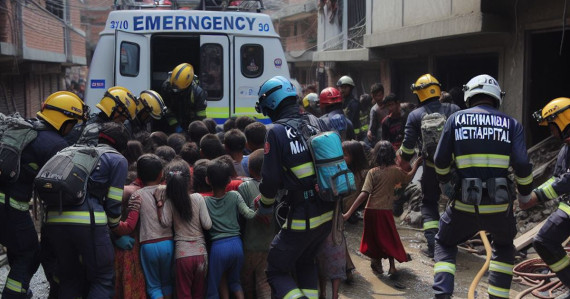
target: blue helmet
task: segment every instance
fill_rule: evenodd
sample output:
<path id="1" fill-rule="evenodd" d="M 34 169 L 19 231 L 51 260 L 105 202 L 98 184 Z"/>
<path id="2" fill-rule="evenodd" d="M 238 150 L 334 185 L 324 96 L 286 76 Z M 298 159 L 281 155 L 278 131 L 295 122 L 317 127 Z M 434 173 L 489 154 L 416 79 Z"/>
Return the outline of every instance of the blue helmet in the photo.
<path id="1" fill-rule="evenodd" d="M 275 76 L 262 84 L 258 93 L 259 99 L 256 105 L 256 111 L 259 113 L 263 113 L 263 115 L 267 115 L 266 109 L 270 110 L 275 111 L 281 102 L 285 99 L 289 97 L 297 97 L 297 92 L 295 86 L 286 78 L 282 76 Z"/>

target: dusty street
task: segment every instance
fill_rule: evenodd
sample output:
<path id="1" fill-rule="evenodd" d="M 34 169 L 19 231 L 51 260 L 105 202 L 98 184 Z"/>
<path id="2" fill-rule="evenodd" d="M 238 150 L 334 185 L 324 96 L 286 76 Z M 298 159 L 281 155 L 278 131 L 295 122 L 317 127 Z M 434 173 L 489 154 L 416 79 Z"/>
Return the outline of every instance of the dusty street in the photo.
<path id="1" fill-rule="evenodd" d="M 353 284 L 349 285 L 342 282 L 340 292 L 342 298 L 357 298 L 361 299 L 378 298 L 433 298 L 433 293 L 431 287 L 433 280 L 433 261 L 420 253 L 420 249 L 423 244 L 423 234 L 420 230 L 402 227 L 397 227 L 406 251 L 412 256 L 412 261 L 401 264 L 396 264 L 396 268 L 400 271 L 400 278 L 396 281 L 390 280 L 387 275 L 377 275 L 371 271 L 369 259 L 358 251 L 362 229 L 362 221 L 355 225 L 346 224 L 346 235 L 351 256 L 358 273 Z M 471 281 L 484 263 L 484 259 L 460 250 L 457 259 L 456 281 L 454 298 L 466 298 Z M 484 276 L 477 289 L 478 298 L 488 298 L 486 276 Z M 512 299 L 518 292 L 524 288 L 513 282 L 510 295 Z M 387 272 L 389 262 L 385 259 L 383 271 Z M 330 286 L 326 293 L 330 296 Z"/>
<path id="2" fill-rule="evenodd" d="M 387 275 L 376 275 L 371 271 L 369 259 L 358 252 L 363 225 L 361 220 L 356 225 L 346 223 L 346 235 L 352 259 L 356 266 L 355 282 L 351 284 L 342 283 L 340 290 L 341 298 L 356 298 L 360 299 L 383 298 L 433 298 L 431 286 L 433 279 L 433 261 L 422 255 L 419 250 L 423 244 L 423 233 L 416 229 L 402 227 L 398 228 L 401 238 L 406 250 L 412 256 L 412 261 L 402 264 L 395 264 L 400 273 L 400 278 L 396 281 L 390 280 Z M 470 283 L 484 262 L 482 258 L 464 252 L 460 250 L 458 254 L 456 284 L 454 298 L 467 298 L 467 294 Z M 32 290 L 35 298 L 47 298 L 48 286 L 41 267 L 32 279 Z M 487 286 L 485 276 L 477 288 L 478 298 L 487 298 Z M 0 268 L 0 290 L 4 286 L 9 267 L 5 265 Z M 511 290 L 511 299 L 524 287 L 513 282 Z M 389 262 L 385 261 L 383 269 L 387 272 Z M 330 283 L 326 292 L 330 299 Z"/>

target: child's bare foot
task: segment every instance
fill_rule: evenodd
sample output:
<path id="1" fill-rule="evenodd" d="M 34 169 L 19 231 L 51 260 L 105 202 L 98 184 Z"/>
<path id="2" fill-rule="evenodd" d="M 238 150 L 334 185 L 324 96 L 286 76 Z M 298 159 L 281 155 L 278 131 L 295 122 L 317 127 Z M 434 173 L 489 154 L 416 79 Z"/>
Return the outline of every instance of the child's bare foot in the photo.
<path id="1" fill-rule="evenodd" d="M 398 270 L 397 272 L 396 268 L 390 268 L 388 272 L 389 279 L 394 280 L 398 279 L 399 275 Z"/>

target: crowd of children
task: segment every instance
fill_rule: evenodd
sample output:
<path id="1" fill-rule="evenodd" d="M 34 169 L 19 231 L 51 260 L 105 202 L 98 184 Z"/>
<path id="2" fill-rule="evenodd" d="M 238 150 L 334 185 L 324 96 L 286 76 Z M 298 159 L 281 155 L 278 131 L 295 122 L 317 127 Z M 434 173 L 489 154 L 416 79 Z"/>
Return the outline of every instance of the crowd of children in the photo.
<path id="1" fill-rule="evenodd" d="M 223 127 L 209 124 L 209 119 L 191 122 L 187 132 L 168 135 L 158 131 L 151 133 L 140 132 L 129 141 L 124 155 L 129 162 L 129 171 L 124 194 L 122 221 L 113 236 L 116 247 L 115 269 L 116 273 L 115 298 L 144 297 L 144 291 L 149 298 L 228 298 L 230 294 L 235 298 L 271 298 L 271 291 L 266 276 L 267 256 L 271 242 L 279 228 L 277 217 L 263 216 L 255 212 L 259 203 L 254 200 L 259 194 L 260 173 L 264 158 L 263 144 L 267 126 L 248 117 L 227 120 Z M 386 141 L 379 142 L 372 152 L 362 141 L 348 140 L 343 142 L 344 156 L 350 169 L 355 175 L 358 192 L 345 199 L 335 212 L 333 230 L 321 247 L 318 259 L 321 297 L 325 297 L 327 281 L 332 281 L 332 296 L 337 299 L 340 281 L 351 281 L 354 268 L 344 236 L 344 222 L 368 199 L 364 215 L 365 228 L 360 251 L 372 259 L 372 268 L 381 273 L 380 258 L 390 258 L 390 274 L 395 275 L 394 259 L 405 263 L 407 257 L 396 231 L 391 211 L 392 202 L 400 189 L 409 182 L 419 164 L 408 173 L 396 167 L 393 147 Z"/>

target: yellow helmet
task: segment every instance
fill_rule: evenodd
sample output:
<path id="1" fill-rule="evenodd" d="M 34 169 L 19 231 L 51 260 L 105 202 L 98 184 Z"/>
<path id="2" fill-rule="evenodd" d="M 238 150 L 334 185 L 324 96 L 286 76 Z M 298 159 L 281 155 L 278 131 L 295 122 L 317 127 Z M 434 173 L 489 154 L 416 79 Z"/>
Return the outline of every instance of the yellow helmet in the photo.
<path id="1" fill-rule="evenodd" d="M 116 112 L 120 115 L 124 115 L 127 119 L 132 120 L 136 115 L 137 104 L 137 100 L 131 93 L 128 89 L 119 86 L 115 86 L 110 88 L 106 91 L 104 96 L 101 100 L 96 106 L 110 118 L 111 118 L 114 112 Z"/>
<path id="2" fill-rule="evenodd" d="M 538 121 L 539 125 L 546 126 L 550 123 L 554 124 L 558 128 L 560 135 L 563 139 L 570 138 L 570 98 L 563 97 L 559 97 L 551 101 L 540 110 L 533 113 L 533 118 Z"/>
<path id="3" fill-rule="evenodd" d="M 170 77 L 169 81 L 171 85 L 174 89 L 183 90 L 189 87 L 192 82 L 194 77 L 194 73 L 193 66 L 188 63 L 182 63 L 175 67 L 173 71 L 170 73 Z"/>
<path id="4" fill-rule="evenodd" d="M 83 101 L 75 94 L 67 91 L 59 91 L 50 95 L 43 103 L 41 111 L 37 112 L 37 116 L 46 121 L 57 130 L 59 131 L 64 123 L 68 121 L 82 121 L 86 120 L 87 111 L 87 106 L 85 106 Z"/>
<path id="5" fill-rule="evenodd" d="M 441 93 L 441 85 L 437 79 L 430 74 L 425 74 L 420 76 L 415 83 L 411 85 L 411 89 L 413 93 L 417 95 L 420 102 L 424 102 L 428 99 L 436 97 L 440 97 Z"/>
<path id="6" fill-rule="evenodd" d="M 162 98 L 159 93 L 153 90 L 145 90 L 141 92 L 139 97 L 137 113 L 146 112 L 153 118 L 159 120 L 162 118 L 166 111 L 166 107 Z"/>

